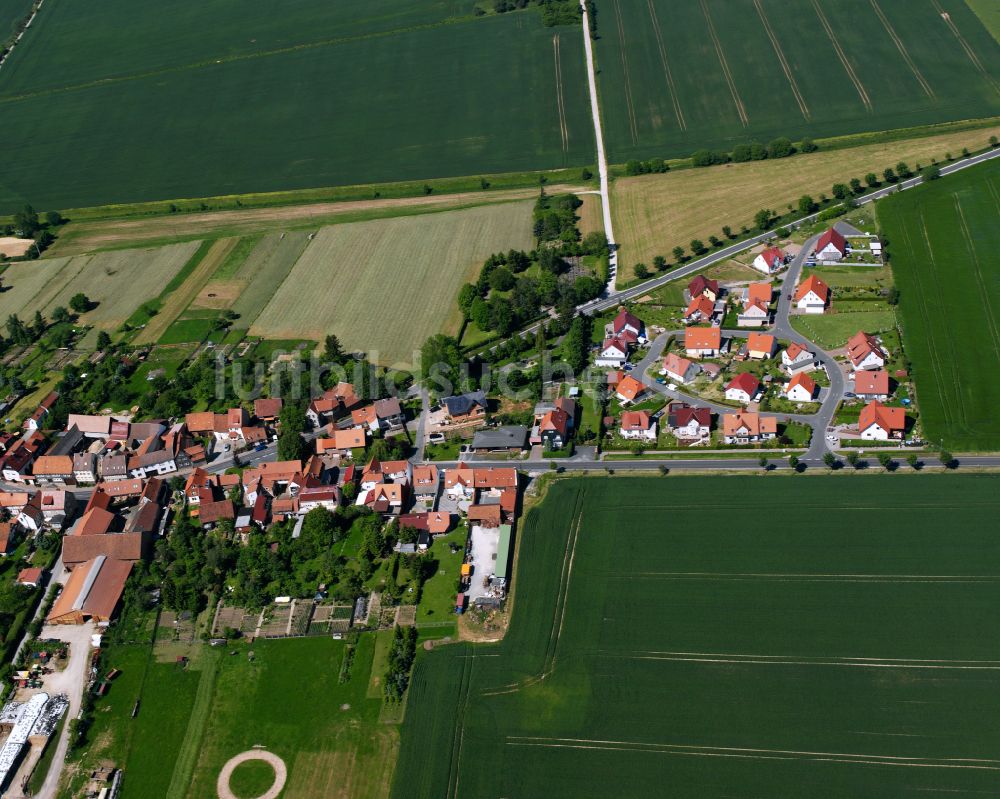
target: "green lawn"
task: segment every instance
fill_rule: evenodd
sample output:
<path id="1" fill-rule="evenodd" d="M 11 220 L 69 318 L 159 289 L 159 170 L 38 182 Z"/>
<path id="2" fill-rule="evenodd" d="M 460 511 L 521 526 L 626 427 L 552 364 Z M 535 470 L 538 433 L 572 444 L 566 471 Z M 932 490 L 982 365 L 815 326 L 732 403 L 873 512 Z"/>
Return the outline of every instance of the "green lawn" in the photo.
<path id="1" fill-rule="evenodd" d="M 20 154 L 6 164 L 0 188 L 0 213 L 12 212 L 29 199 L 39 208 L 67 207 L 503 172 L 589 164 L 595 156 L 581 37 L 578 27 L 544 28 L 538 10 L 475 18 L 469 0 L 439 0 L 403 3 L 398 0 L 302 0 L 275 13 L 274 5 L 260 0 L 209 0 L 164 12 L 155 0 L 110 0 L 101 4 L 55 3 L 44 9 L 0 75 L 0 107 L 6 150 Z"/>
<path id="2" fill-rule="evenodd" d="M 1000 265 L 996 254 L 1000 245 L 1000 164 L 992 162 L 937 181 L 913 191 L 895 195 L 879 204 L 879 212 L 900 292 L 900 314 L 904 346 L 911 362 L 921 410 L 921 420 L 928 440 L 958 450 L 1000 450 L 1000 420 L 996 412 L 1000 386 L 996 365 L 1000 356 Z"/>
<path id="3" fill-rule="evenodd" d="M 695 0 L 667 4 L 653 0 L 608 0 L 599 7 L 600 38 L 597 43 L 604 123 L 611 161 L 620 163 L 632 158 L 687 156 L 702 147 L 730 150 L 734 144 L 783 136 L 816 138 L 996 115 L 1000 110 L 1000 96 L 995 87 L 1000 74 L 1000 46 L 963 0 L 914 3 L 909 0 L 819 0 L 819 5 L 801 0 Z"/>
<path id="4" fill-rule="evenodd" d="M 499 644 L 448 646 L 420 653 L 408 705 L 393 793 L 394 797 L 587 797 L 610 796 L 732 797 L 873 796 L 912 797 L 995 791 L 1000 707 L 1000 640 L 988 632 L 992 610 L 1000 600 L 1000 544 L 982 520 L 1000 513 L 1000 477 L 981 475 L 848 476 L 576 479 L 557 482 L 522 525 L 513 623 Z M 776 522 L 772 513 L 743 513 L 734 525 L 734 509 L 781 506 L 791 492 L 794 480 L 794 524 Z M 724 497 L 724 502 L 705 504 L 704 496 Z"/>
<path id="5" fill-rule="evenodd" d="M 799 332 L 825 349 L 837 349 L 845 346 L 849 338 L 860 330 L 875 333 L 893 329 L 896 323 L 894 312 L 885 304 L 868 303 L 877 306 L 870 311 L 852 311 L 841 313 L 829 313 L 822 315 L 797 315 L 791 317 L 792 326 Z"/>

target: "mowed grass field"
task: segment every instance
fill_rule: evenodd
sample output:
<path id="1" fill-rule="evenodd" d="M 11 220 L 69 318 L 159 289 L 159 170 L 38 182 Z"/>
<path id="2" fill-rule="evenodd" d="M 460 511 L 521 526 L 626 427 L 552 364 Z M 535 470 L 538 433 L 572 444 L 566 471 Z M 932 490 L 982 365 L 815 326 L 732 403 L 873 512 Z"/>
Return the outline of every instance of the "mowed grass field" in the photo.
<path id="1" fill-rule="evenodd" d="M 1000 600 L 1000 542 L 983 521 L 1000 512 L 1000 477 L 972 475 L 913 475 L 905 478 L 847 475 L 785 480 L 754 477 L 576 479 L 557 482 L 524 522 L 516 572 L 516 607 L 508 635 L 500 644 L 447 646 L 419 656 L 407 711 L 392 796 L 495 797 L 667 796 L 687 799 L 874 796 L 913 797 L 994 792 L 1000 767 L 1000 641 L 990 630 L 992 611 Z M 792 491 L 796 499 L 779 520 L 765 509 L 782 507 Z M 721 502 L 708 506 L 700 499 L 707 491 Z"/>
<path id="2" fill-rule="evenodd" d="M 414 353 L 429 335 L 443 331 L 455 334 L 461 321 L 455 300 L 460 286 L 474 277 L 487 256 L 497 251 L 532 248 L 530 200 L 442 213 L 339 225 L 323 228 L 313 239 L 250 327 L 250 334 L 274 339 L 307 338 L 318 341 L 333 332 L 347 349 L 368 352 L 381 364 L 412 364 Z"/>
<path id="3" fill-rule="evenodd" d="M 762 207 L 784 213 L 805 193 L 818 200 L 821 193 L 832 195 L 832 185 L 856 177 L 863 181 L 867 172 L 873 172 L 881 179 L 883 170 L 905 160 L 914 169 L 917 163 L 928 164 L 933 157 L 942 163 L 948 153 L 959 158 L 963 148 L 974 150 L 987 146 L 991 135 L 1000 135 L 1000 125 L 992 127 L 888 143 L 869 144 L 840 150 L 822 151 L 779 160 L 751 162 L 618 179 L 612 183 L 612 210 L 615 232 L 623 243 L 619 258 L 624 274 L 630 275 L 635 262 L 650 264 L 656 254 L 672 260 L 671 251 L 677 244 L 686 248 L 694 237 L 707 242 L 710 235 L 721 237 L 724 224 L 738 232 L 742 226 L 753 227 L 753 214 Z"/>
<path id="4" fill-rule="evenodd" d="M 0 295 L 0 316 L 4 319 L 14 313 L 28 323 L 38 310 L 49 319 L 53 309 L 59 306 L 68 307 L 70 298 L 77 293 L 83 292 L 97 306 L 80 317 L 82 322 L 109 330 L 117 328 L 143 303 L 156 297 L 167 283 L 179 272 L 198 248 L 198 242 L 189 242 L 151 249 L 126 250 L 62 258 L 43 259 L 29 262 L 12 263 L 3 273 L 4 290 Z"/>
<path id="5" fill-rule="evenodd" d="M 904 344 L 913 369 L 921 407 L 921 419 L 930 440 L 957 450 L 1000 450 L 1000 419 L 996 413 L 1000 397 L 1000 379 L 996 367 L 1000 357 L 1000 261 L 996 258 L 1000 242 L 1000 164 L 991 162 L 879 202 L 879 215 L 900 294 L 900 311 Z"/>
<path id="6" fill-rule="evenodd" d="M 123 671 L 106 698 L 99 701 L 90 745 L 82 756 L 84 765 L 108 757 L 126 770 L 122 797 L 164 797 L 168 799 L 216 796 L 215 785 L 220 769 L 233 756 L 259 744 L 283 758 L 289 770 L 283 799 L 377 799 L 387 796 L 398 744 L 398 727 L 378 722 L 382 698 L 366 698 L 375 636 L 362 636 L 356 647 L 352 666 L 339 681 L 346 643 L 325 638 L 258 641 L 250 645 L 236 644 L 223 651 L 203 645 L 157 644 L 151 655 L 149 646 L 115 646 L 110 661 Z M 177 653 L 191 657 L 187 670 L 174 663 Z M 141 711 L 134 720 L 129 716 L 137 697 L 141 698 Z"/>
<path id="7" fill-rule="evenodd" d="M 42 208 L 84 207 L 101 204 L 502 172 L 585 164 L 594 158 L 582 38 L 577 27 L 544 28 L 538 10 L 476 18 L 465 0 L 340 0 L 336 3 L 305 0 L 283 7 L 280 14 L 265 0 L 208 0 L 166 14 L 155 0 L 109 0 L 98 5 L 55 3 L 42 10 L 31 32 L 0 73 L 0 116 L 4 121 L 4 147 L 22 154 L 6 165 L 0 181 L 0 213 L 13 212 L 27 200 Z"/>
<path id="8" fill-rule="evenodd" d="M 600 82 L 610 161 L 621 162 L 633 157 L 683 157 L 702 147 L 729 149 L 737 143 L 784 135 L 795 139 L 888 129 L 960 119 L 988 117 L 1000 113 L 1000 46 L 963 0 L 689 0 L 667 3 L 650 0 L 609 0 L 600 7 Z"/>

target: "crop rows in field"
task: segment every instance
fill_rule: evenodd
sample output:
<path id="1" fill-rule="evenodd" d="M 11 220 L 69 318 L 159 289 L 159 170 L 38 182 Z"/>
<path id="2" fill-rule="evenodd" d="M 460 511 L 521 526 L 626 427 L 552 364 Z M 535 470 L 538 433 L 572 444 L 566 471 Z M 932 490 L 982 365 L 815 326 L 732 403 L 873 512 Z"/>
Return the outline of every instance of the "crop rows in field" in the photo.
<path id="1" fill-rule="evenodd" d="M 928 792 L 990 791 L 996 780 L 998 735 L 993 719 L 1000 708 L 1000 644 L 986 632 L 988 609 L 1000 601 L 1000 547 L 981 521 L 1000 511 L 996 476 L 917 475 L 904 479 L 857 476 L 812 478 L 794 486 L 795 499 L 779 525 L 764 509 L 786 501 L 792 484 L 753 477 L 576 479 L 556 483 L 523 523 L 515 576 L 516 606 L 509 633 L 500 644 L 448 646 L 420 656 L 411 689 L 393 795 L 493 797 L 655 796 L 671 785 L 679 797 L 924 796 Z"/>
<path id="2" fill-rule="evenodd" d="M 413 353 L 429 335 L 443 331 L 458 333 L 456 297 L 460 286 L 475 275 L 483 260 L 494 251 L 531 247 L 531 203 L 525 201 L 440 213 L 337 225 L 320 229 L 250 327 L 250 334 L 276 339 L 307 338 L 320 341 L 327 333 L 335 333 L 347 349 L 368 351 L 378 362 L 412 364 Z"/>
<path id="3" fill-rule="evenodd" d="M 587 99 L 581 36 L 573 28 L 545 29 L 536 10 L 475 19 L 469 3 L 328 2 L 305 0 L 275 15 L 271 3 L 222 0 L 192 4 L 166 16 L 154 0 L 111 0 L 97 5 L 51 3 L 0 75 L 0 115 L 4 120 L 4 146 L 20 155 L 6 164 L 0 187 L 0 213 L 13 211 L 28 198 L 38 207 L 65 207 L 476 174 L 583 164 L 592 160 L 593 135 Z"/>
<path id="4" fill-rule="evenodd" d="M 602 99 L 611 161 L 622 162 L 630 158 L 686 156 L 700 147 L 730 149 L 734 144 L 784 135 L 821 137 L 996 115 L 1000 110 L 1000 46 L 962 0 L 689 0 L 667 3 L 652 0 L 609 0 L 601 6 L 601 69 Z"/>
<path id="5" fill-rule="evenodd" d="M 996 366 L 1000 359 L 1000 264 L 996 255 L 1000 246 L 1000 164 L 991 162 L 887 199 L 879 203 L 879 215 L 892 257 L 895 278 L 900 290 L 900 311 L 904 344 L 912 366 L 920 401 L 922 422 L 928 439 L 958 450 L 1000 450 L 1000 422 L 996 410 L 1000 397 L 1000 379 Z"/>

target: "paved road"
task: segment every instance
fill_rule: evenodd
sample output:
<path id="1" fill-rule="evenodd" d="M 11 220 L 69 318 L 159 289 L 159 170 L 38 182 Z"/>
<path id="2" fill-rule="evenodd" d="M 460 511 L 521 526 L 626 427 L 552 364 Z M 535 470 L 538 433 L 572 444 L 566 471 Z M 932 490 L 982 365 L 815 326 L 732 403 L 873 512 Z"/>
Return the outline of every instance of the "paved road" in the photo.
<path id="1" fill-rule="evenodd" d="M 596 142 L 603 219 L 606 237 L 610 246 L 608 291 L 614 293 L 617 275 L 617 258 L 616 245 L 612 225 L 608 179 L 608 170 L 601 123 L 589 20 L 587 5 L 583 0 L 579 0 L 582 11 L 582 29 L 587 61 L 589 92 Z"/>
<path id="2" fill-rule="evenodd" d="M 750 458 L 718 458 L 650 457 L 618 460 L 568 459 L 559 459 L 554 462 L 567 471 L 652 471 L 664 466 L 668 468 L 689 471 L 717 471 L 721 470 L 760 471 L 759 453 Z M 440 468 L 452 468 L 459 466 L 478 468 L 499 467 L 514 467 L 520 470 L 539 473 L 551 470 L 551 460 L 471 460 L 434 462 Z M 971 455 L 956 457 L 959 468 L 972 468 L 995 469 L 1000 468 L 1000 456 L 981 456 Z M 945 471 L 935 455 L 921 455 L 922 471 L 939 472 Z M 785 454 L 776 451 L 767 458 L 772 469 L 789 470 Z M 904 461 L 909 451 L 901 448 L 891 453 L 900 471 L 911 469 Z M 862 458 L 858 461 L 861 470 L 882 471 L 877 459 Z M 805 467 L 826 470 L 824 465 L 806 461 L 803 457 L 801 462 Z M 852 470 L 841 458 L 844 470 Z"/>

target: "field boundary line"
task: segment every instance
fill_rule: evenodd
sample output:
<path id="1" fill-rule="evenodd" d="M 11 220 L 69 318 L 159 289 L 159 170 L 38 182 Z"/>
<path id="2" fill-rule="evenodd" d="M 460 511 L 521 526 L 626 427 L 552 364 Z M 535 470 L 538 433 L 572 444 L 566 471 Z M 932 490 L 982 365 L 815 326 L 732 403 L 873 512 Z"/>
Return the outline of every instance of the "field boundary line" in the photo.
<path id="1" fill-rule="evenodd" d="M 803 117 L 808 121 L 810 117 L 810 111 L 799 88 L 777 38 L 766 16 L 761 0 L 754 0 L 754 5 L 777 58 L 786 77 Z"/>
<path id="2" fill-rule="evenodd" d="M 859 94 L 860 98 L 869 112 L 873 112 L 873 106 L 870 98 L 863 84 L 857 75 L 840 45 L 832 28 L 817 0 L 812 0 L 812 4 L 821 23 L 840 61 Z"/>
<path id="3" fill-rule="evenodd" d="M 909 663 L 922 664 L 977 665 L 1000 666 L 1000 660 L 918 658 L 864 657 L 816 656 L 794 656 L 798 660 L 806 662 L 819 662 L 833 660 L 848 663 Z M 786 662 L 793 656 L 782 655 L 767 655 L 755 653 L 715 653 L 682 651 L 678 652 L 652 650 L 644 651 L 638 653 L 653 655 L 700 656 L 722 657 L 736 659 L 747 658 L 752 659 L 756 662 L 763 661 Z M 615 654 L 610 649 L 601 653 L 608 654 Z"/>
<path id="4" fill-rule="evenodd" d="M 935 94 L 930 86 L 910 56 L 903 42 L 896 32 L 876 0 L 870 0 L 871 5 L 890 38 L 894 43 L 898 51 L 929 98 L 935 98 Z"/>
<path id="5" fill-rule="evenodd" d="M 953 34 L 958 42 L 965 52 L 970 61 L 989 83 L 996 93 L 1000 94 L 1000 87 L 990 74 L 984 67 L 976 53 L 961 33 L 946 11 L 942 7 L 937 0 L 931 0 L 932 4 Z"/>
<path id="6" fill-rule="evenodd" d="M 614 5 L 620 41 L 620 56 L 624 77 L 624 90 L 629 121 L 631 138 L 633 145 L 638 145 L 638 138 L 636 118 L 631 90 L 625 35 L 619 0 L 614 0 Z"/>
<path id="7" fill-rule="evenodd" d="M 975 248 L 970 245 L 972 237 L 961 203 L 954 193 L 952 197 L 959 219 L 964 238 L 964 243 L 974 266 L 973 272 L 980 291 L 980 301 L 983 307 L 988 324 L 994 352 L 1000 361 L 1000 335 L 992 307 L 989 301 L 990 293 L 982 274 L 980 261 Z"/>
<path id="8" fill-rule="evenodd" d="M 558 113 L 562 148 L 565 155 L 568 151 L 568 140 L 569 138 L 566 120 L 561 69 L 560 37 L 558 33 L 553 35 L 553 43 L 555 76 Z"/>
<path id="9" fill-rule="evenodd" d="M 458 799 L 459 794 L 460 771 L 462 751 L 464 746 L 465 716 L 467 712 L 473 679 L 474 664 L 476 659 L 473 650 L 473 657 L 467 660 L 463 665 L 463 687 L 462 698 L 458 715 L 458 722 L 453 743 L 453 760 L 454 770 L 449 772 L 449 796 L 453 799 Z M 451 773 L 454 773 L 454 788 L 452 792 Z M 469 676 L 465 679 L 466 665 Z"/>
<path id="10" fill-rule="evenodd" d="M 647 0 L 652 26 L 655 36 L 665 77 L 671 97 L 672 103 L 680 130 L 685 131 L 687 126 L 679 100 L 668 58 L 653 0 Z"/>
<path id="11" fill-rule="evenodd" d="M 722 47 L 716 32 L 706 0 L 699 0 L 702 11 L 705 18 L 709 34 L 715 48 L 718 59 L 742 124 L 744 128 L 748 126 L 749 120 L 745 107 L 737 89 Z"/>

